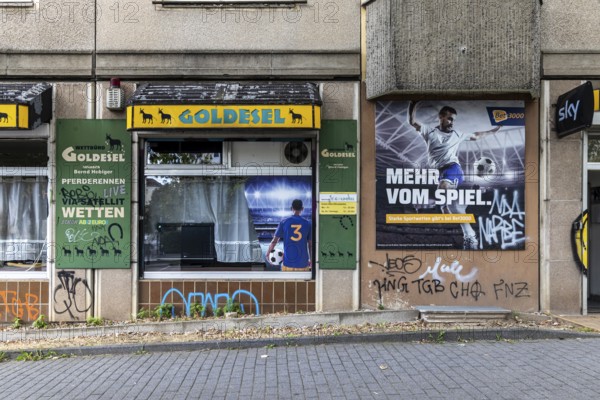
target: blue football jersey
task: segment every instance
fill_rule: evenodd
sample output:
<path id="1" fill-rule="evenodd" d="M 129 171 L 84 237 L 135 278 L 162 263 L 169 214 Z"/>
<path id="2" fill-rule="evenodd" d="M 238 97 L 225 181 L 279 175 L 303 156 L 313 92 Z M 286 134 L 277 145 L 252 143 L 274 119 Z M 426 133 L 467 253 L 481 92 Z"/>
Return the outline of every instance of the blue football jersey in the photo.
<path id="1" fill-rule="evenodd" d="M 297 215 L 294 215 L 283 220 L 279 225 L 274 235 L 283 240 L 284 248 L 284 252 L 283 265 L 287 267 L 296 268 L 306 268 L 309 264 L 309 252 L 307 244 L 307 240 L 312 240 L 312 229 L 311 222 Z"/>

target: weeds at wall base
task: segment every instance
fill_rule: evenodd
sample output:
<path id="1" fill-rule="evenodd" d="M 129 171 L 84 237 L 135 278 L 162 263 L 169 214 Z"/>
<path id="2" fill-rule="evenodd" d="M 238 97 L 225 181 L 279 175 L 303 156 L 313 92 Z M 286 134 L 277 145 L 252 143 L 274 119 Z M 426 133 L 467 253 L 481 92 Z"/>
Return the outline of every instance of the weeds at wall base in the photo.
<path id="1" fill-rule="evenodd" d="M 44 329 L 48 327 L 48 325 L 46 321 L 45 320 L 46 316 L 42 314 L 32 323 L 32 327 L 38 329 Z"/>
<path id="2" fill-rule="evenodd" d="M 191 318 L 200 318 L 205 315 L 206 309 L 206 308 L 199 303 L 192 303 L 190 306 L 190 310 L 189 310 Z"/>
<path id="3" fill-rule="evenodd" d="M 598 332 L 594 329 L 589 327 L 579 327 L 575 328 L 576 331 L 586 333 L 596 333 Z"/>
<path id="4" fill-rule="evenodd" d="M 93 317 L 91 316 L 86 319 L 86 324 L 89 326 L 100 326 L 104 325 L 104 320 L 100 317 Z"/>
<path id="5" fill-rule="evenodd" d="M 16 316 L 11 327 L 14 329 L 20 329 L 23 325 L 23 320 Z"/>
<path id="6" fill-rule="evenodd" d="M 445 340 L 446 332 L 447 331 L 442 330 L 438 332 L 434 339 L 433 333 L 429 333 L 426 342 L 436 343 L 440 344 L 445 343 L 446 339 Z"/>
<path id="7" fill-rule="evenodd" d="M 171 318 L 174 316 L 174 305 L 170 303 L 164 303 L 155 307 L 154 312 L 154 316 L 159 320 Z"/>
<path id="8" fill-rule="evenodd" d="M 189 306 L 189 310 L 184 310 L 184 313 L 179 317 L 175 315 L 175 306 L 171 303 L 162 303 L 152 310 L 141 308 L 136 315 L 137 320 L 153 320 L 162 321 L 168 319 L 180 320 L 195 319 L 202 319 L 211 316 L 207 307 L 199 303 L 191 303 Z M 235 314 L 239 316 L 244 314 L 240 304 L 229 298 L 223 307 L 215 307 L 210 310 L 213 317 L 219 318 L 227 315 L 231 315 Z M 185 314 L 186 311 L 188 315 Z"/>
<path id="9" fill-rule="evenodd" d="M 54 351 L 50 350 L 45 352 L 42 350 L 37 350 L 32 352 L 24 351 L 19 354 L 16 359 L 18 361 L 37 361 L 49 359 L 69 358 L 71 355 L 63 354 L 59 354 Z"/>

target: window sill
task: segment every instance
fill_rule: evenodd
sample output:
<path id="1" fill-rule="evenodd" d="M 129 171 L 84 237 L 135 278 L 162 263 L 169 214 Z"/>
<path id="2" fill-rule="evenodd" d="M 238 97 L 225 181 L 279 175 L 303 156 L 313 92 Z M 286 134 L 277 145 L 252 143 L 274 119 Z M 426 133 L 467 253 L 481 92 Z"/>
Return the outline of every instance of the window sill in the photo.
<path id="1" fill-rule="evenodd" d="M 239 280 L 312 280 L 312 272 L 258 272 L 252 271 L 244 272 L 240 271 L 236 272 L 217 271 L 205 272 L 174 272 L 146 272 L 142 275 L 144 280 L 173 280 L 177 279 L 196 280 Z"/>
<path id="2" fill-rule="evenodd" d="M 4 8 L 15 7 L 30 7 L 34 6 L 34 1 L 0 1 L 0 7 Z"/>
<path id="3" fill-rule="evenodd" d="M 250 7 L 290 7 L 302 4 L 307 4 L 307 0 L 228 0 L 224 1 L 214 0 L 153 0 L 151 4 L 159 5 L 166 7 L 195 7 L 218 8 Z"/>
<path id="4" fill-rule="evenodd" d="M 34 271 L 30 272 L 22 271 L 24 272 L 18 271 L 8 271 L 4 272 L 0 272 L 0 281 L 31 281 L 48 280 L 48 271 Z"/>

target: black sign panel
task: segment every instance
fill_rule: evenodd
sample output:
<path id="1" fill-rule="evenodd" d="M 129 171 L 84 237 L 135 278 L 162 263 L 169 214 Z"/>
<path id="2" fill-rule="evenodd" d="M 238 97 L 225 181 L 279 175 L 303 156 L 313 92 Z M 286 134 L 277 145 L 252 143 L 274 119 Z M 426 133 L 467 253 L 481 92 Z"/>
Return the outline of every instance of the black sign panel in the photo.
<path id="1" fill-rule="evenodd" d="M 563 137 L 590 127 L 592 123 L 594 111 L 594 96 L 591 82 L 588 81 L 582 85 L 558 97 L 556 109 L 556 129 L 559 139 Z"/>

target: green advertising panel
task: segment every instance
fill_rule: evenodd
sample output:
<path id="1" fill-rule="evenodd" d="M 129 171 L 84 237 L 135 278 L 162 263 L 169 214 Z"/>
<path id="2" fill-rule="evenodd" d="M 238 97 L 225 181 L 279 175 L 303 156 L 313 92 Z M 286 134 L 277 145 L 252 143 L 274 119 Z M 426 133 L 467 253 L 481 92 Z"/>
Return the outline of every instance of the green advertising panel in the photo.
<path id="1" fill-rule="evenodd" d="M 319 140 L 319 246 L 318 250 L 319 265 L 321 269 L 355 269 L 357 258 L 357 215 L 358 211 L 357 178 L 358 155 L 357 150 L 357 123 L 353 120 L 323 120 Z"/>
<path id="2" fill-rule="evenodd" d="M 126 131 L 125 120 L 58 120 L 56 130 L 56 190 L 54 195 L 56 202 L 56 267 L 73 269 L 130 268 L 131 237 L 130 232 L 132 167 L 130 134 Z"/>

